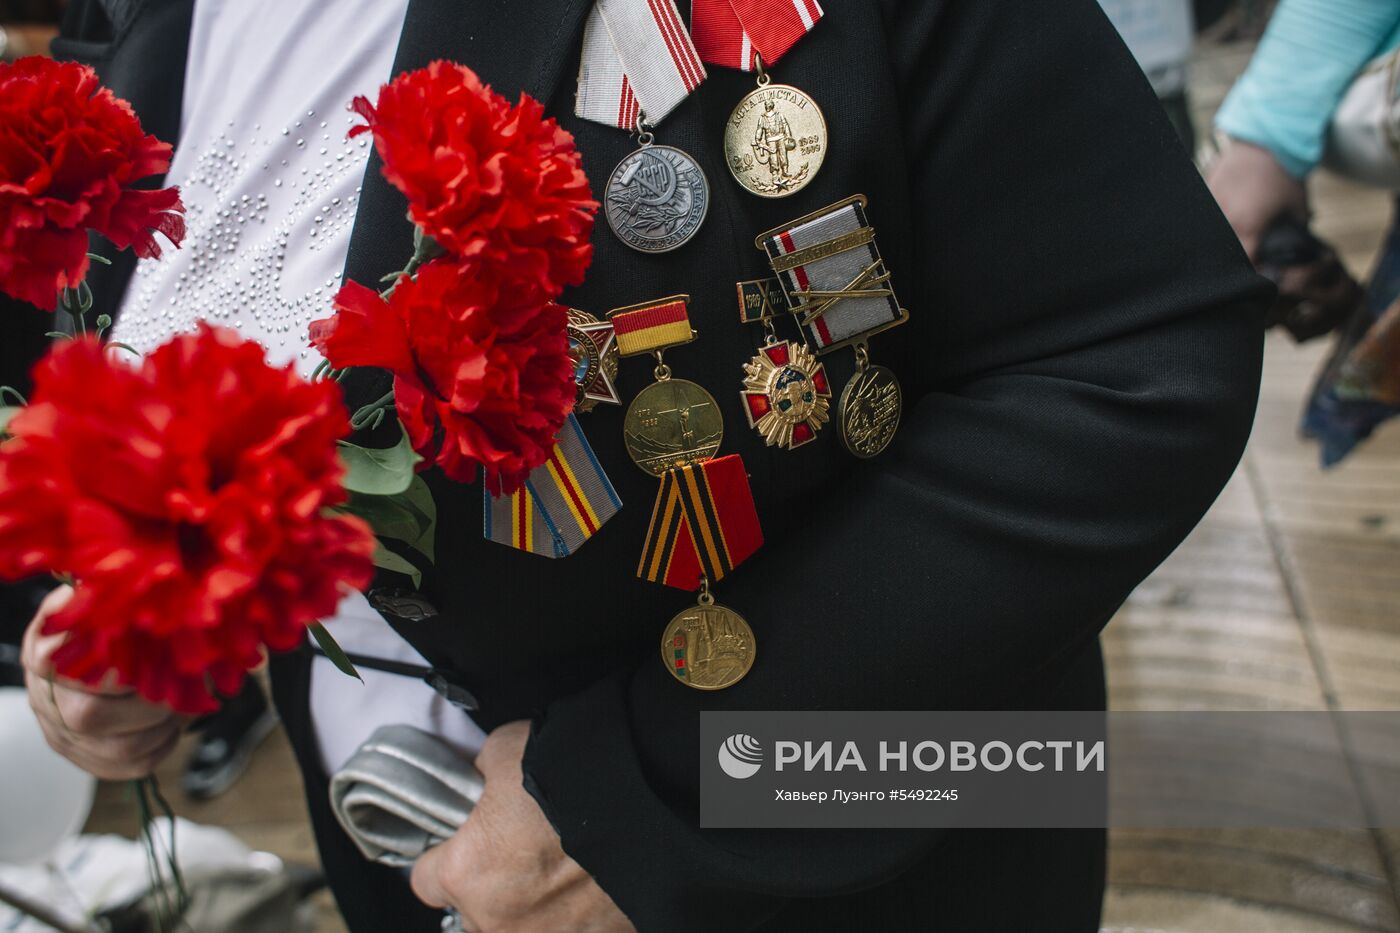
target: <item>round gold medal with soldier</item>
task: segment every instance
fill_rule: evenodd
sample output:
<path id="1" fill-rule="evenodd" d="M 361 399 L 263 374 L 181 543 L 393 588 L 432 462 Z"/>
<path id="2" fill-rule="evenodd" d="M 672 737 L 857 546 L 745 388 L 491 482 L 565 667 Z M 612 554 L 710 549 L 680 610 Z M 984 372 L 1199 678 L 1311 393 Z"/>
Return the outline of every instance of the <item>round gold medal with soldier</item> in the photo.
<path id="1" fill-rule="evenodd" d="M 794 194 L 810 183 L 820 169 L 828 147 L 827 125 L 820 109 L 803 91 L 789 85 L 764 83 L 739 102 L 726 124 L 724 140 L 726 161 L 733 176 L 747 190 L 762 197 L 779 198 Z"/>

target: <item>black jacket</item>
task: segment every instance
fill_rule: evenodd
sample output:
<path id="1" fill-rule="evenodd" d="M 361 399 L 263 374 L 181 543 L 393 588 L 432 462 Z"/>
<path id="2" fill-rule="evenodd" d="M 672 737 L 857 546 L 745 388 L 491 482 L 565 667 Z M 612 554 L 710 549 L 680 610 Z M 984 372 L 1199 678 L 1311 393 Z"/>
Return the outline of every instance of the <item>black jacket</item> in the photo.
<path id="1" fill-rule="evenodd" d="M 621 442 L 622 409 L 602 406 L 582 422 L 626 507 L 573 558 L 550 562 L 482 540 L 480 490 L 431 479 L 439 500 L 438 565 L 424 591 L 441 615 L 419 622 L 390 617 L 397 630 L 476 698 L 483 727 L 529 716 L 538 722 L 525 759 L 526 782 L 574 855 L 645 933 L 798 929 L 1094 929 L 1102 883 L 1101 833 L 1009 833 L 700 831 L 696 825 L 698 712 L 705 709 L 1095 708 L 1104 702 L 1096 635 L 1128 593 L 1182 539 L 1214 498 L 1239 458 L 1255 407 L 1265 286 L 1255 277 L 1136 67 L 1093 0 L 828 0 L 825 20 L 773 69 L 777 80 L 803 87 L 826 111 L 832 143 L 819 177 L 798 196 L 774 202 L 749 196 L 730 181 L 720 152 L 723 122 L 754 79 L 721 67 L 657 129 L 658 141 L 689 150 L 709 175 L 714 200 L 702 233 L 675 253 L 652 256 L 631 252 L 599 221 L 589 282 L 564 299 L 592 313 L 685 291 L 700 340 L 667 355 L 674 372 L 707 386 L 725 409 L 725 452 L 743 454 L 766 534 L 766 547 L 717 588 L 720 599 L 751 620 L 763 649 L 753 673 L 732 689 L 706 694 L 677 685 L 656 659 L 661 626 L 692 598 L 633 575 L 658 483 L 629 463 Z M 871 220 L 910 323 L 872 341 L 873 358 L 898 372 L 906 392 L 906 418 L 892 449 L 870 463 L 847 456 L 832 430 L 795 453 L 765 448 L 739 408 L 740 368 L 762 340 L 761 328 L 739 325 L 733 283 L 767 273 L 754 234 L 856 192 L 868 195 Z M 504 94 L 533 93 L 575 134 L 595 190 L 634 144 L 623 132 L 572 117 L 573 87 L 588 0 L 413 0 L 399 45 L 395 72 L 444 57 L 467 63 Z M 89 59 L 162 138 L 176 138 L 190 0 L 92 0 L 74 5 L 61 53 Z M 278 682 L 341 903 L 354 930 L 404 929 L 411 910 L 402 881 L 358 862 L 323 813 L 323 785 L 304 712 L 305 664 L 283 662 Z M 401 266 L 411 243 L 402 200 L 373 165 L 367 175 L 345 275 L 366 284 Z M 387 377 L 364 370 L 346 381 L 352 406 L 381 395 Z M 624 360 L 619 386 L 627 398 L 652 380 L 647 359 Z M 93 273 L 101 302 L 114 303 L 130 263 Z M 843 385 L 853 366 L 849 351 L 826 358 L 833 384 Z"/>

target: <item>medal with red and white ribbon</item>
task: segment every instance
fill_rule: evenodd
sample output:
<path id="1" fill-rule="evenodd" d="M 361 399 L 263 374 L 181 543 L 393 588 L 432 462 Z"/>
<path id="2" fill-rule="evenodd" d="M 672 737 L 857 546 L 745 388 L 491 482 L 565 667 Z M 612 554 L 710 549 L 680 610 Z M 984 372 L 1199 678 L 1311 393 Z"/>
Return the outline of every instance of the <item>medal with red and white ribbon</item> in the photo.
<path id="1" fill-rule="evenodd" d="M 824 15 L 816 0 L 692 0 L 692 34 L 696 50 L 704 62 L 756 73 L 758 88 L 740 101 L 726 124 L 724 140 L 727 165 L 737 181 L 749 192 L 765 197 L 786 197 L 804 188 L 819 171 L 828 147 L 827 127 L 821 110 L 801 89 L 773 82 L 765 69 L 774 66 Z"/>
<path id="2" fill-rule="evenodd" d="M 608 180 L 604 195 L 604 213 L 615 234 L 627 245 L 642 252 L 667 252 L 684 244 L 699 231 L 709 207 L 708 181 L 698 163 L 687 152 L 672 146 L 656 145 L 651 131 L 707 77 L 703 63 L 672 0 L 597 0 L 586 21 L 576 100 L 576 116 L 637 133 L 640 147 L 621 161 Z"/>

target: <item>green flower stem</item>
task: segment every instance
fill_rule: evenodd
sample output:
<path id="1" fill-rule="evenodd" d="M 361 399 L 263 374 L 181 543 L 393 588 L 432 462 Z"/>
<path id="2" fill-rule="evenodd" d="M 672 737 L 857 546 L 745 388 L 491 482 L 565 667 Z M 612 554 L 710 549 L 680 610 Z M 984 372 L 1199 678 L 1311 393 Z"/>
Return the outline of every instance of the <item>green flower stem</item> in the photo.
<path id="1" fill-rule="evenodd" d="M 395 397 L 392 389 L 374 402 L 360 408 L 352 415 L 350 423 L 353 430 L 360 430 L 366 427 L 377 427 L 382 421 L 385 412 L 394 406 Z"/>

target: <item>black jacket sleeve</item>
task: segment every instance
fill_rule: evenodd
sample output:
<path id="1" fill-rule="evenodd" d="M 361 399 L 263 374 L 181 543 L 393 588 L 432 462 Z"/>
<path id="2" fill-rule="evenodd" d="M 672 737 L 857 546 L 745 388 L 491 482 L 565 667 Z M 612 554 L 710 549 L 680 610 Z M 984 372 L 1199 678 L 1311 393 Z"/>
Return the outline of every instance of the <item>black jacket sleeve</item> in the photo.
<path id="1" fill-rule="evenodd" d="M 893 67 L 900 90 L 916 230 L 917 269 L 894 269 L 895 286 L 913 314 L 937 317 L 926 373 L 901 375 L 932 388 L 907 401 L 906 420 L 891 450 L 860 468 L 787 535 L 770 543 L 723 585 L 723 600 L 751 620 L 762 644 L 761 663 L 741 684 L 712 695 L 678 688 L 656 660 L 549 706 L 526 751 L 526 782 L 561 834 L 565 849 L 591 872 L 642 931 L 747 930 L 780 910 L 785 900 L 869 887 L 909 866 L 937 841 L 937 832 L 700 831 L 697 825 L 698 712 L 703 709 L 986 709 L 1043 701 L 1060 665 L 1090 642 L 1128 594 L 1187 534 L 1217 494 L 1240 457 L 1254 411 L 1261 360 L 1261 310 L 1269 289 L 1254 275 L 1137 68 L 1093 0 L 887 0 L 881 7 L 889 47 L 872 51 L 872 68 Z"/>

